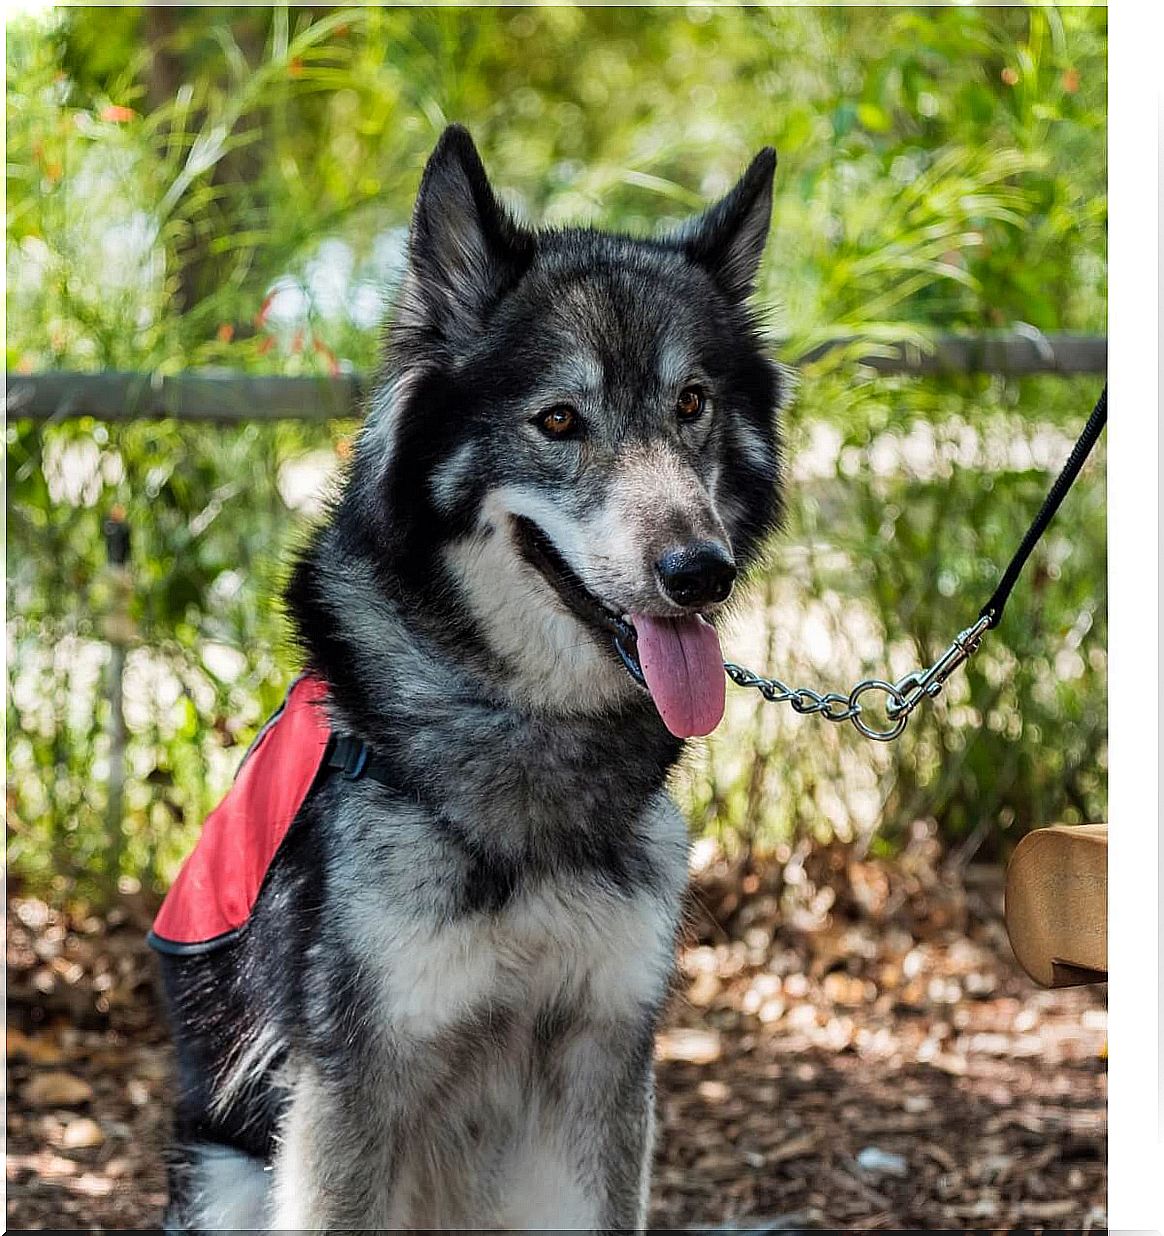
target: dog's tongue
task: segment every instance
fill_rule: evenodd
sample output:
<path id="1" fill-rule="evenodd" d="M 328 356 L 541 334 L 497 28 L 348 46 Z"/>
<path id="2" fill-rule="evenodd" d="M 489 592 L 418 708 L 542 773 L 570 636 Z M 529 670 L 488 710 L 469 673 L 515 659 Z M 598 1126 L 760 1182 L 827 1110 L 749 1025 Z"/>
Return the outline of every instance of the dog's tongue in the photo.
<path id="1" fill-rule="evenodd" d="M 667 728 L 675 735 L 682 738 L 705 735 L 711 732 L 721 720 L 725 705 L 725 678 L 719 640 L 714 628 L 700 617 L 668 618 L 632 613 L 631 618 L 637 634 L 638 657 L 651 696 Z"/>

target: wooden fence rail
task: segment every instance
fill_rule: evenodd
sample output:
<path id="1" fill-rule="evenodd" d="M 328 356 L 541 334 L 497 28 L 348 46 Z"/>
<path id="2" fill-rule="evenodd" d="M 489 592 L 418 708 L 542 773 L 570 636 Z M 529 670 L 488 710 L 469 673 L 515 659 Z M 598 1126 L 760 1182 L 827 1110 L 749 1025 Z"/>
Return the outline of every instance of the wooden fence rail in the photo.
<path id="1" fill-rule="evenodd" d="M 364 384 L 360 375 L 305 377 L 257 376 L 228 371 L 204 370 L 165 375 L 119 372 L 48 372 L 32 375 L 7 373 L 6 406 L 7 418 L 52 421 L 88 416 L 107 422 L 165 417 L 226 424 L 283 419 L 322 420 L 354 416 L 360 413 Z M 860 362 L 883 374 L 924 375 L 987 373 L 1011 376 L 1042 374 L 1105 374 L 1107 359 L 1107 337 L 1063 334 L 1045 335 L 1033 331 L 974 336 L 944 335 L 931 339 L 924 348 L 913 342 L 889 343 L 859 355 Z M 817 360 L 835 348 L 854 345 L 855 339 L 837 339 L 811 350 L 796 362 L 800 366 Z"/>

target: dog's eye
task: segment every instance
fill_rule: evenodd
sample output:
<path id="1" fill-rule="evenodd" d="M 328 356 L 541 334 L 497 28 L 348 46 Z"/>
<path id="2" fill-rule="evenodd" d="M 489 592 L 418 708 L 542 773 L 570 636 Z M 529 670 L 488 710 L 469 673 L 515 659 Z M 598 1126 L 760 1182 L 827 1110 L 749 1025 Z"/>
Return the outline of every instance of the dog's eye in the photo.
<path id="1" fill-rule="evenodd" d="M 701 388 L 697 386 L 686 386 L 680 393 L 677 400 L 676 409 L 678 419 L 682 422 L 693 422 L 701 416 L 705 410 L 705 397 Z"/>
<path id="2" fill-rule="evenodd" d="M 562 439 L 575 435 L 580 427 L 580 418 L 576 410 L 568 405 L 563 404 L 554 406 L 538 415 L 533 421 L 547 438 Z"/>

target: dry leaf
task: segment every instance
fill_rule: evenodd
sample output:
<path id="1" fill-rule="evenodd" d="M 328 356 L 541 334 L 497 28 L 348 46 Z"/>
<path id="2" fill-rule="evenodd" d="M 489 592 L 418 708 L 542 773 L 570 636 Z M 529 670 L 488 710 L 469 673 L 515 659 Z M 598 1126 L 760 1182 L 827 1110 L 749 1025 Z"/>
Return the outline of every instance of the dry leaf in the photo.
<path id="1" fill-rule="evenodd" d="M 35 1064 L 47 1065 L 61 1063 L 65 1058 L 65 1054 L 58 1045 L 43 1035 L 28 1036 L 15 1027 L 9 1027 L 7 1031 L 6 1050 L 8 1058 L 21 1057 Z"/>
<path id="2" fill-rule="evenodd" d="M 799 1137 L 788 1140 L 779 1145 L 776 1150 L 767 1156 L 767 1162 L 770 1167 L 781 1163 L 813 1154 L 817 1148 L 818 1140 L 815 1134 L 806 1134 Z"/>
<path id="3" fill-rule="evenodd" d="M 71 1120 L 65 1127 L 61 1139 L 61 1146 L 66 1149 L 89 1149 L 102 1145 L 105 1139 L 102 1129 L 96 1121 L 86 1116 Z"/>
<path id="4" fill-rule="evenodd" d="M 721 989 L 721 984 L 714 973 L 701 972 L 696 977 L 688 989 L 687 997 L 691 1004 L 697 1007 L 706 1007 L 712 1004 Z"/>
<path id="5" fill-rule="evenodd" d="M 32 1107 L 67 1107 L 78 1106 L 91 1100 L 93 1096 L 92 1086 L 85 1080 L 63 1071 L 52 1071 L 37 1074 L 24 1086 L 23 1095 L 25 1102 Z"/>
<path id="6" fill-rule="evenodd" d="M 678 1061 L 700 1065 L 710 1064 L 719 1058 L 722 1052 L 719 1031 L 677 1028 L 659 1034 L 656 1046 L 656 1058 L 661 1061 Z"/>

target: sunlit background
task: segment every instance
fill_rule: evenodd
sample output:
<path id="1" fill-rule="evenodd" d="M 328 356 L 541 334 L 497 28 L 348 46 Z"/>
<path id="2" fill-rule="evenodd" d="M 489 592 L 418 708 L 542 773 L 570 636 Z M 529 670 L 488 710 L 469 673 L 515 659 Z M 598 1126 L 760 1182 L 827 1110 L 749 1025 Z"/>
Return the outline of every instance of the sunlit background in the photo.
<path id="1" fill-rule="evenodd" d="M 829 339 L 859 341 L 803 368 L 786 418 L 789 522 L 724 641 L 729 655 L 795 684 L 843 692 L 865 675 L 897 678 L 932 659 L 978 612 L 1098 393 L 1097 377 L 882 377 L 856 359 L 893 339 L 924 343 L 936 332 L 1105 332 L 1105 12 L 1101 9 L 722 9 L 695 5 L 670 9 L 107 9 L 27 10 L 8 26 L 8 370 L 118 370 L 172 374 L 196 367 L 324 376 L 373 367 L 380 322 L 402 269 L 410 207 L 424 159 L 447 120 L 467 122 L 506 201 L 533 220 L 587 220 L 651 235 L 724 190 L 763 143 L 780 151 L 773 225 L 759 293 L 776 353 L 788 362 Z M 306 419 L 235 427 L 169 421 L 8 423 L 8 817 L 11 870 L 30 888 L 53 895 L 164 885 L 296 668 L 277 595 L 288 561 L 357 425 Z M 1038 824 L 1103 818 L 1106 803 L 1105 496 L 1101 455 L 1032 560 L 1002 628 L 896 745 L 884 746 L 733 689 L 722 729 L 682 770 L 677 788 L 703 849 L 770 849 L 786 859 L 833 835 L 888 849 L 923 830 L 993 857 Z M 123 514 L 133 540 L 128 573 L 108 566 L 102 523 Z M 110 693 L 123 662 L 124 737 L 112 721 Z"/>

